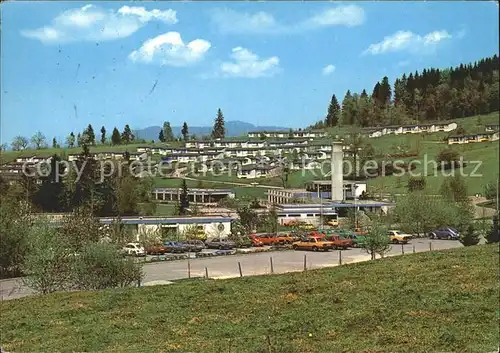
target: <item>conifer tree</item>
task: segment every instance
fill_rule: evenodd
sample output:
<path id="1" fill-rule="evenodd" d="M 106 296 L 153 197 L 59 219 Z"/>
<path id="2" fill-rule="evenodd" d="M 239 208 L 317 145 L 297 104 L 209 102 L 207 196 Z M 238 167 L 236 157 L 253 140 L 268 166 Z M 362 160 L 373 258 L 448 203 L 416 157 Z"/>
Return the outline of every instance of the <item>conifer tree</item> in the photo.
<path id="1" fill-rule="evenodd" d="M 100 132 L 101 130 L 101 139 L 100 139 L 102 144 L 105 144 L 106 140 L 106 130 L 104 126 L 102 126 Z"/>
<path id="2" fill-rule="evenodd" d="M 189 137 L 189 131 L 188 126 L 186 122 L 184 122 L 183 125 L 181 132 L 182 136 L 184 141 L 187 141 Z"/>
<path id="3" fill-rule="evenodd" d="M 221 139 L 225 137 L 225 133 L 224 118 L 223 114 L 220 108 L 219 108 L 217 112 L 217 117 L 216 117 L 212 133 L 212 138 L 217 139 L 217 138 L 221 138 Z"/>
<path id="4" fill-rule="evenodd" d="M 335 94 L 333 94 L 329 105 L 327 115 L 325 119 L 325 123 L 327 127 L 333 127 L 338 125 L 339 120 L 341 112 L 340 107 L 340 106 L 336 97 Z"/>
<path id="5" fill-rule="evenodd" d="M 111 141 L 113 145 L 117 145 L 121 144 L 121 137 L 120 133 L 116 127 L 113 130 L 111 138 Z"/>

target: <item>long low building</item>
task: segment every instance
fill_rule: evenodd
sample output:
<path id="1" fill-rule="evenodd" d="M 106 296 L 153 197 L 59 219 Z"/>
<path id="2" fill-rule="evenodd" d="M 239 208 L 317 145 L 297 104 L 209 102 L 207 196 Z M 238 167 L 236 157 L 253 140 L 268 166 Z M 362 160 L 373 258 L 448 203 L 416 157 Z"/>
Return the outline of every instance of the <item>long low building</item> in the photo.
<path id="1" fill-rule="evenodd" d="M 278 214 L 279 223 L 283 225 L 292 222 L 304 222 L 316 225 L 322 224 L 326 224 L 331 221 L 338 221 L 338 217 L 346 217 L 348 209 L 356 209 L 361 211 L 379 213 L 387 213 L 389 209 L 395 206 L 395 203 L 385 202 L 381 202 L 366 200 L 361 201 L 338 203 L 318 203 L 296 204 L 284 204 L 276 205 L 276 210 Z"/>
<path id="2" fill-rule="evenodd" d="M 190 202 L 206 204 L 214 204 L 225 198 L 235 198 L 235 193 L 230 189 L 216 189 L 194 188 L 188 188 L 188 198 Z M 152 191 L 152 195 L 154 200 L 162 202 L 180 202 L 180 196 L 182 192 L 182 188 L 154 188 Z"/>
<path id="3" fill-rule="evenodd" d="M 230 217 L 219 217 L 215 216 L 209 217 L 138 217 L 121 217 L 120 222 L 125 226 L 135 232 L 138 240 L 143 236 L 151 236 L 166 237 L 176 234 L 181 237 L 186 232 L 195 230 L 199 238 L 222 237 L 227 237 L 231 232 L 231 223 L 234 219 Z M 99 220 L 103 225 L 112 225 L 116 220 L 115 218 L 100 218 Z"/>
<path id="4" fill-rule="evenodd" d="M 463 135 L 457 136 L 452 136 L 448 137 L 448 145 L 457 144 L 463 144 L 483 142 L 488 142 L 499 141 L 500 137 L 498 130 L 497 132 L 485 132 L 474 134 Z"/>
<path id="5" fill-rule="evenodd" d="M 405 134 L 443 132 L 449 132 L 455 130 L 458 126 L 456 122 L 438 122 L 436 123 L 419 124 L 407 125 L 394 125 L 377 128 L 368 128 L 364 130 L 366 134 L 370 137 L 380 137 L 385 135 L 396 134 L 394 135 Z"/>
<path id="6" fill-rule="evenodd" d="M 323 199 L 327 200 L 331 199 L 331 181 L 325 180 L 318 181 L 314 181 L 307 183 L 305 189 L 268 189 L 266 193 L 267 195 L 267 200 L 269 204 L 284 204 L 291 203 L 295 201 L 302 201 Z M 343 180 L 344 195 L 344 199 L 354 199 L 354 197 L 358 198 L 368 189 L 365 181 L 353 182 L 355 181 Z"/>
<path id="7" fill-rule="evenodd" d="M 324 224 L 338 225 L 338 214 L 335 209 L 335 208 L 327 204 L 324 205 L 320 204 L 284 204 L 277 206 L 276 211 L 277 211 L 279 224 L 284 225 L 289 225 L 298 222 L 305 222 L 317 226 Z"/>

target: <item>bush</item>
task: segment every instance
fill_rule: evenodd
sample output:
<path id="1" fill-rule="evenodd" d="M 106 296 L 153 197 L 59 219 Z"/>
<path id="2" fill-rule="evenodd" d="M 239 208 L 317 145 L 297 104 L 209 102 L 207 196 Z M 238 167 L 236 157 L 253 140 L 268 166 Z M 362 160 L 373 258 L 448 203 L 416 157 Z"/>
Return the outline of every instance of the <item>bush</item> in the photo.
<path id="1" fill-rule="evenodd" d="M 494 216 L 493 217 L 493 223 L 490 232 L 488 232 L 486 239 L 487 243 L 498 243 L 500 240 L 500 232 L 498 222 L 498 216 L 496 215 Z"/>
<path id="2" fill-rule="evenodd" d="M 409 192 L 424 190 L 426 186 L 426 182 L 425 178 L 421 177 L 410 177 L 407 184 L 407 188 Z"/>
<path id="3" fill-rule="evenodd" d="M 444 169 L 449 169 L 451 168 L 460 166 L 460 161 L 461 157 L 459 153 L 451 148 L 447 148 L 440 151 L 437 156 L 436 161 L 438 164 L 439 168 Z"/>
<path id="4" fill-rule="evenodd" d="M 2 194 L 2 198 L 0 201 L 0 278 L 16 277 L 21 275 L 21 267 L 28 244 L 26 236 L 29 231 L 31 220 L 28 207 L 22 207 L 17 203 Z"/>
<path id="5" fill-rule="evenodd" d="M 142 279 L 142 266 L 129 259 L 124 259 L 116 245 L 103 243 L 89 242 L 81 244 L 80 251 L 76 253 L 71 243 L 61 236 L 60 232 L 47 222 L 34 225 L 29 232 L 27 239 L 29 243 L 28 249 L 22 269 L 26 276 L 23 280 L 27 286 L 40 293 L 45 294 L 57 291 L 74 290 L 99 290 L 103 289 L 128 286 Z"/>
<path id="6" fill-rule="evenodd" d="M 132 259 L 124 259 L 115 246 L 108 244 L 103 244 L 93 243 L 85 246 L 80 254 L 74 263 L 72 274 L 73 288 L 83 290 L 100 290 L 110 288 L 130 286 L 143 278 L 142 268 L 140 264 L 136 264 Z"/>
<path id="7" fill-rule="evenodd" d="M 50 226 L 48 222 L 44 223 L 41 222 L 36 224 L 30 229 L 27 237 L 28 247 L 22 268 L 24 275 L 23 280 L 27 286 L 39 293 L 45 294 L 57 291 L 68 289 L 71 276 L 71 269 L 75 256 L 68 243 L 61 239 L 56 229 Z"/>
<path id="8" fill-rule="evenodd" d="M 461 236 L 460 241 L 464 246 L 471 246 L 476 245 L 480 242 L 480 237 L 473 224 L 470 224 L 467 229 L 464 235 Z"/>

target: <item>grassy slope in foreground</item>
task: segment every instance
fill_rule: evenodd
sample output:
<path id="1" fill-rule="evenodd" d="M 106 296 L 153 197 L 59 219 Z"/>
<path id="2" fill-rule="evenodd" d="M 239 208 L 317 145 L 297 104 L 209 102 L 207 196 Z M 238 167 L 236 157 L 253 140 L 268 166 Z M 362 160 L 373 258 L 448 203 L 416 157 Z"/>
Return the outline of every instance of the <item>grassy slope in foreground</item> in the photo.
<path id="1" fill-rule="evenodd" d="M 402 256 L 333 268 L 282 275 L 251 277 L 239 279 L 187 282 L 172 285 L 96 292 L 64 293 L 35 298 L 25 298 L 1 303 L 1 327 L 3 347 L 9 351 L 81 351 L 152 352 L 375 352 L 492 352 L 498 345 L 498 246 L 486 245 L 459 249 Z M 265 335 L 271 336 L 269 349 Z"/>

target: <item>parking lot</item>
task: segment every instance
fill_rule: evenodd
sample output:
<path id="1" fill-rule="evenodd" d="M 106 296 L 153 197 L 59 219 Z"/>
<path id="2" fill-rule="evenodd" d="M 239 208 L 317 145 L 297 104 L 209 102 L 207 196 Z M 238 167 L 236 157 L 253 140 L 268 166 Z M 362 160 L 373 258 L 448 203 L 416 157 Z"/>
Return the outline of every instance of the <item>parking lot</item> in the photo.
<path id="1" fill-rule="evenodd" d="M 229 278 L 240 276 L 238 262 L 241 266 L 243 276 L 267 274 L 271 273 L 271 257 L 273 264 L 273 273 L 283 273 L 304 270 L 304 255 L 306 255 L 306 269 L 311 269 L 335 266 L 339 264 L 340 251 L 333 250 L 328 252 L 294 251 L 282 251 L 264 252 L 249 254 L 238 254 L 230 256 L 190 259 L 189 264 L 190 272 L 192 277 L 198 277 L 205 276 L 206 267 L 210 278 Z M 145 275 L 144 284 L 175 280 L 189 277 L 187 259 L 178 261 L 151 263 L 144 266 Z M 462 244 L 457 241 L 421 239 L 414 239 L 411 243 L 403 246 L 404 253 L 412 253 L 415 246 L 415 252 L 429 251 L 431 243 L 432 250 L 437 250 L 462 247 Z M 353 248 L 342 252 L 342 264 L 368 260 L 370 256 L 363 249 Z M 387 256 L 402 255 L 402 245 L 393 245 Z"/>
<path id="2" fill-rule="evenodd" d="M 197 258 L 172 261 L 163 261 L 144 264 L 144 279 L 142 285 L 166 284 L 174 280 L 188 278 L 189 268 L 191 277 L 204 277 L 207 270 L 209 278 L 221 279 L 240 276 L 238 262 L 240 265 L 243 276 L 259 275 L 271 273 L 271 257 L 273 265 L 273 273 L 282 273 L 298 271 L 304 271 L 304 257 L 307 269 L 314 269 L 335 266 L 339 265 L 339 257 L 342 256 L 342 264 L 369 260 L 370 256 L 362 249 L 354 248 L 340 252 L 335 250 L 327 252 L 295 251 L 276 251 Z M 387 256 L 402 255 L 402 248 L 405 254 L 416 252 L 463 247 L 458 241 L 420 239 L 414 239 L 411 243 L 403 246 L 399 245 L 393 245 Z M 0 280 L 0 294 L 3 300 L 18 298 L 32 294 L 31 290 L 25 287 L 20 279 Z M 204 252 L 213 252 L 216 250 L 204 250 Z"/>

